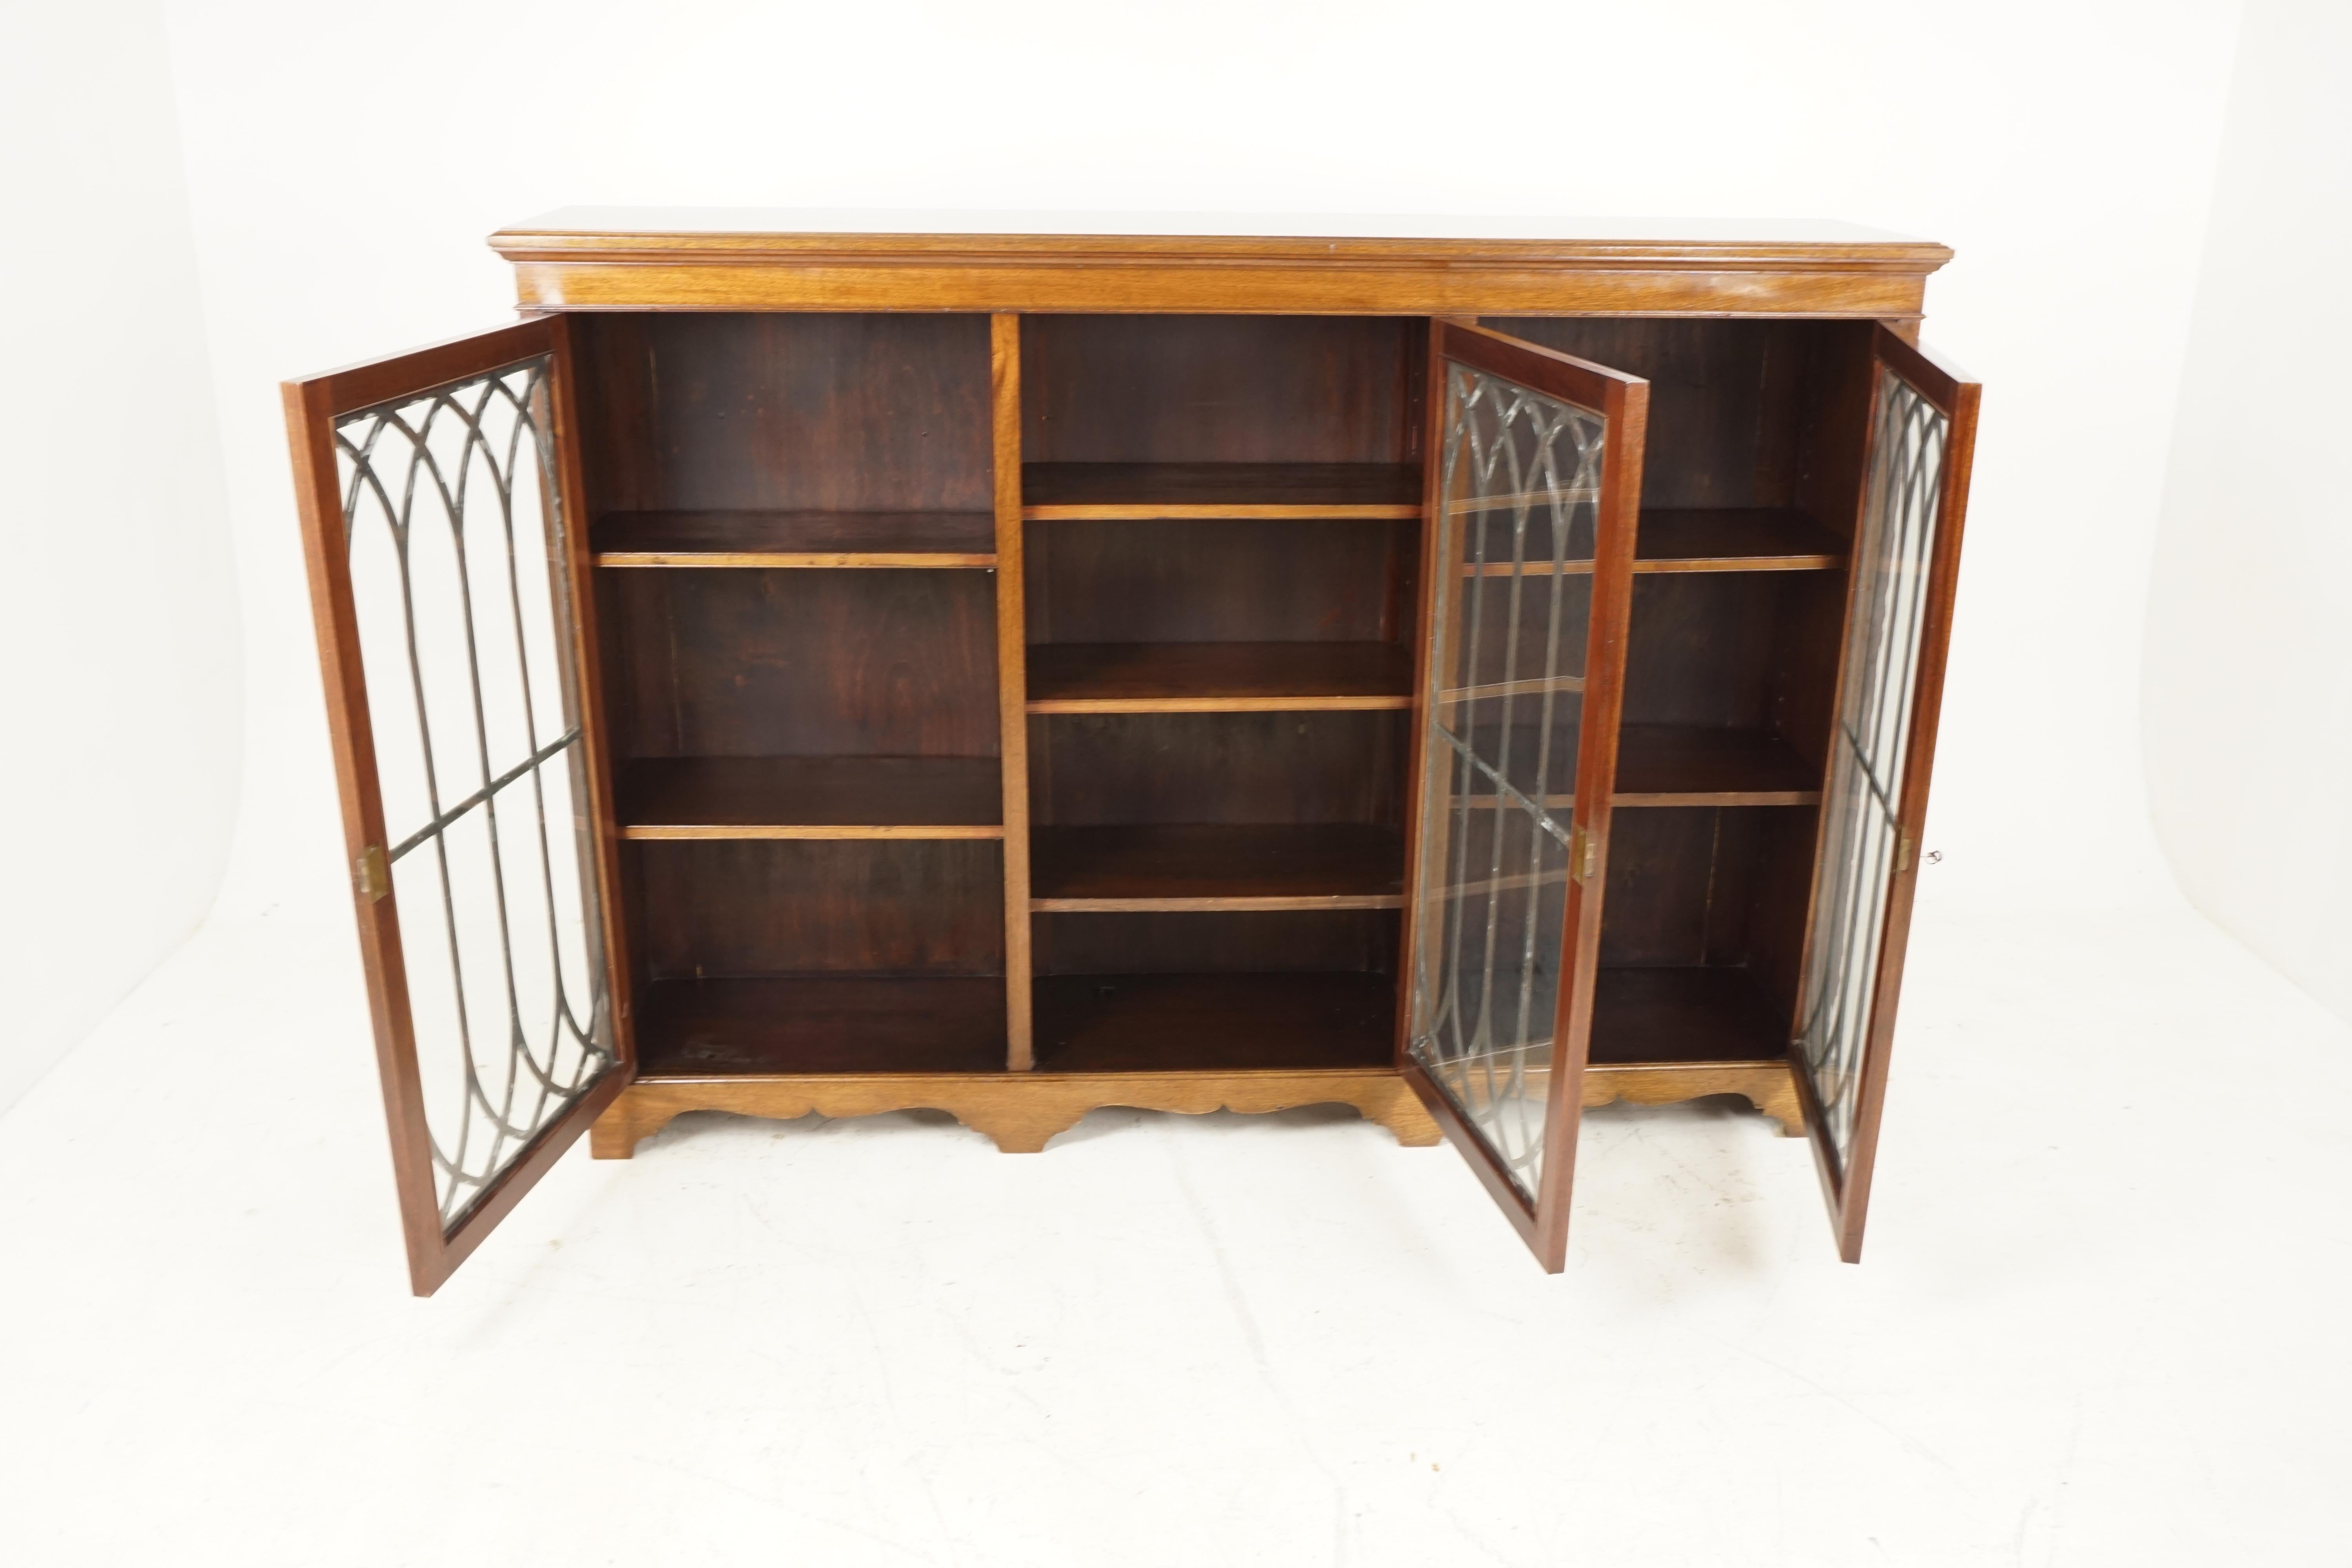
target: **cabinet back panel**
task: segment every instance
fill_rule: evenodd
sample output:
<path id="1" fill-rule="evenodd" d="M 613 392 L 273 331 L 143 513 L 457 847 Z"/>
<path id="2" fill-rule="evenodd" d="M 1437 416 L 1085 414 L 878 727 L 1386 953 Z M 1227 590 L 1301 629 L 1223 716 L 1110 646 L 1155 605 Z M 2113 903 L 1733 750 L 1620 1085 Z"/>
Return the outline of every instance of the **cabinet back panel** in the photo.
<path id="1" fill-rule="evenodd" d="M 627 758 L 696 755 L 995 755 L 999 751 L 992 576 L 976 572 L 918 571 L 664 570 L 608 571 L 600 574 L 611 715 L 618 754 Z"/>
<path id="2" fill-rule="evenodd" d="M 1856 524 L 1864 480 L 1874 325 L 1868 322 L 1808 323 L 1805 388 L 1799 437 L 1797 481 L 1792 503 L 1820 522 L 1850 540 Z"/>
<path id="3" fill-rule="evenodd" d="M 1801 321 L 1590 318 L 1486 318 L 1482 325 L 1649 380 L 1652 384 L 1643 474 L 1643 505 L 1657 508 L 1777 507 L 1791 504 L 1809 340 L 1824 324 Z"/>
<path id="4" fill-rule="evenodd" d="M 1687 724 L 1759 728 L 1769 724 L 1781 636 L 1782 584 L 1778 580 L 1794 574 L 1665 574 L 1634 579 L 1625 682 L 1623 721 L 1627 724 Z"/>
<path id="5" fill-rule="evenodd" d="M 986 510 L 992 496 L 988 317 L 973 315 L 588 313 L 574 319 L 581 344 L 583 458 L 593 510 Z"/>
<path id="6" fill-rule="evenodd" d="M 1813 807 L 1620 808 L 1612 819 L 1600 961 L 1604 967 L 1745 966 L 1781 1017 L 1792 1016 L 1810 891 L 1817 811 Z"/>
<path id="7" fill-rule="evenodd" d="M 1399 826 L 1407 753 L 1407 713 L 1396 711 L 1063 715 L 1032 717 L 1029 722 L 1029 771 L 1033 820 L 1039 825 L 1081 826 L 1133 823 L 1363 823 Z"/>
<path id="8" fill-rule="evenodd" d="M 1042 315 L 1022 319 L 1023 456 L 1029 462 L 1407 462 L 1416 460 L 1421 438 L 1420 383 L 1428 327 L 1422 318 Z"/>
<path id="9" fill-rule="evenodd" d="M 626 845 L 637 907 L 635 937 L 647 978 L 737 978 L 824 973 L 1002 974 L 1003 970 L 1003 846 L 992 841 L 688 841 Z"/>
<path id="10" fill-rule="evenodd" d="M 1056 522 L 1029 525 L 1025 552 L 1027 627 L 1033 643 L 1382 641 L 1393 639 L 1406 595 L 1400 588 L 1418 542 L 1418 525 L 1410 521 L 1184 521 Z"/>
<path id="11" fill-rule="evenodd" d="M 1033 927 L 1033 961 L 1040 975 L 1068 974 L 1265 973 L 1392 973 L 1401 939 L 1400 914 L 1387 910 L 1258 912 L 1060 913 L 1035 916 Z"/>

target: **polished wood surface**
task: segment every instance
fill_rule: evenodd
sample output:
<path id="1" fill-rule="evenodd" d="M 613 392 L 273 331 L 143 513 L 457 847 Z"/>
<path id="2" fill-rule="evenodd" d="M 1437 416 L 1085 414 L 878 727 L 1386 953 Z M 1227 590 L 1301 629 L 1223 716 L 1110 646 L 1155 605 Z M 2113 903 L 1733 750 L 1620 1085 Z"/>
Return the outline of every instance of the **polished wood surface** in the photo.
<path id="1" fill-rule="evenodd" d="M 619 795 L 623 836 L 631 839 L 759 837 L 1003 837 L 1001 763 L 992 757 L 688 757 L 635 759 L 621 768 Z"/>
<path id="2" fill-rule="evenodd" d="M 516 267 L 519 299 L 526 307 L 595 310 L 1291 311 L 1312 314 L 1575 313 L 1720 316 L 1727 308 L 1759 315 L 1917 316 L 1926 277 L 1950 258 L 1945 247 L 1835 226 L 1522 223 L 1475 238 L 1462 236 L 1463 220 L 1315 220 L 1268 235 L 1264 218 L 1234 219 L 1235 233 L 1200 233 L 1198 222 L 1169 223 L 1170 234 L 1055 232 L 1064 223 L 1025 233 L 1018 217 L 975 231 L 950 217 L 930 232 L 897 228 L 877 216 L 650 209 L 570 209 L 495 234 L 490 243 Z"/>
<path id="3" fill-rule="evenodd" d="M 1612 1064 L 1733 1062 L 1786 1058 L 1786 1026 L 1758 983 L 1743 968 L 1695 966 L 1627 968 L 1604 966 L 1597 971 L 1590 1060 Z"/>
<path id="4" fill-rule="evenodd" d="M 1360 1068 L 1385 1068 L 1393 1023 L 1393 988 L 1383 973 L 1097 974 L 1042 977 L 1037 983 L 1037 1052 L 1040 1071 L 1091 1072 Z"/>
<path id="5" fill-rule="evenodd" d="M 1158 824 L 1041 827 L 1033 832 L 1033 909 L 1047 911 L 1368 909 L 1394 909 L 1402 906 L 1402 845 L 1397 830 L 1368 824 Z"/>
<path id="6" fill-rule="evenodd" d="M 800 568 L 928 568 L 992 567 L 997 563 L 992 515 L 987 512 L 873 512 L 708 510 L 614 512 L 598 518 L 594 530 L 595 564 L 605 567 Z"/>
<path id="7" fill-rule="evenodd" d="M 1297 643 L 1100 644 L 1048 644 L 1031 647 L 1028 710 L 1033 713 L 1144 713 L 1283 711 L 1402 709 L 1410 706 L 1411 651 L 1394 643 Z"/>
<path id="8" fill-rule="evenodd" d="M 1431 340 L 1431 364 L 1457 362 L 1603 416 L 1600 492 L 1594 499 L 1594 565 L 1587 623 L 1572 822 L 1592 846 L 1592 869 L 1572 868 L 1559 938 L 1560 951 L 1540 1189 L 1528 1201 L 1431 1080 L 1413 1068 L 1406 1074 L 1549 1272 L 1563 1268 L 1583 1069 L 1591 1028 L 1610 858 L 1611 786 L 1617 764 L 1619 726 L 1626 710 L 1628 644 L 1637 528 L 1643 491 L 1648 423 L 1648 385 L 1638 378 L 1554 350 L 1470 325 L 1441 321 Z M 1426 867 L 1418 896 L 1428 896 Z M 1429 460 L 1443 462 L 1433 443 Z M 1428 636 L 1440 635 L 1433 619 Z"/>
<path id="9" fill-rule="evenodd" d="M 568 393 L 572 352 L 567 322 L 534 321 L 281 385 L 350 869 L 387 845 L 334 443 L 334 421 L 345 415 L 543 354 L 551 356 L 558 516 L 582 516 L 575 462 L 578 431 Z M 620 1018 L 620 1061 L 533 1140 L 486 1188 L 458 1224 L 445 1230 L 440 1219 L 433 1152 L 407 983 L 397 896 L 361 886 L 355 874 L 354 904 L 412 1290 L 432 1295 L 621 1091 L 631 1076 L 626 1016 Z M 574 624 L 554 628 L 568 668 L 577 669 L 595 657 L 593 625 L 586 628 L 584 554 L 577 540 L 558 535 L 566 549 L 548 565 L 564 578 L 573 597 Z M 600 734 L 589 740 L 588 810 L 598 864 L 591 869 L 607 896 L 614 884 L 612 809 Z M 615 906 L 608 902 L 607 963 L 625 963 L 626 947 L 611 924 Z M 628 1003 L 625 984 L 614 992 L 616 1008 Z M 594 709 L 566 715 L 593 721 Z"/>
<path id="10" fill-rule="evenodd" d="M 1112 826 L 1131 823 L 1400 823 L 1406 735 L 1402 710 L 1094 713 L 1040 715 L 1030 720 L 1033 798 L 1039 823 Z"/>
<path id="11" fill-rule="evenodd" d="M 749 1073 L 992 1072 L 1004 1069 L 1004 982 L 999 976 L 802 976 L 661 981 L 646 988 L 640 1018 L 641 1073 L 651 1076 Z"/>
<path id="12" fill-rule="evenodd" d="M 1024 484 L 1024 515 L 1032 520 L 1188 518 L 1307 518 L 1412 519 L 1421 514 L 1418 467 L 1402 464 L 1275 463 L 1029 463 L 1028 464 Z"/>
<path id="13" fill-rule="evenodd" d="M 629 843 L 640 961 L 648 978 L 754 978 L 796 975 L 1002 975 L 1004 963 L 1001 844 L 992 840 L 696 839 Z"/>
<path id="14" fill-rule="evenodd" d="M 1032 959 L 1029 745 L 1025 533 L 1021 515 L 1023 382 L 1020 321 L 1010 314 L 992 318 L 990 360 L 992 528 L 999 566 L 994 584 L 997 722 L 1001 757 L 1000 813 L 1006 842 L 1002 868 L 1006 987 L 1006 1064 L 1011 1070 L 1024 1071 L 1033 1066 Z"/>
<path id="15" fill-rule="evenodd" d="M 1798 1080 L 1790 1063 L 1785 1058 L 1748 1062 L 1590 1064 L 1585 1071 L 1582 1107 L 1590 1109 L 1620 1101 L 1654 1107 L 1718 1095 L 1736 1095 L 1748 1100 L 1755 1110 L 1772 1121 L 1780 1137 L 1803 1137 L 1805 1132 Z"/>
<path id="16" fill-rule="evenodd" d="M 1025 531 L 1025 590 L 1029 637 L 1034 643 L 1402 642 L 1410 625 L 1399 588 L 1414 576 L 1410 563 L 1418 547 L 1416 521 L 1153 519 L 1034 526 Z"/>
<path id="17" fill-rule="evenodd" d="M 1867 1042 L 1863 1056 L 1850 1152 L 1843 1165 L 1830 1155 L 1826 1138 L 1815 1131 L 1814 1152 L 1831 1200 L 1841 1258 L 1858 1262 L 1866 1219 L 1921 855 L 1916 852 L 1924 829 L 1937 737 L 1982 386 L 1882 323 L 1872 344 L 1884 374 L 1897 374 L 1943 410 L 1950 420 L 1917 663 L 1904 780 L 1896 813 L 1899 831 L 1916 848 L 1907 864 L 1898 862 L 1889 887 Z"/>
<path id="18" fill-rule="evenodd" d="M 1816 804 L 1820 797 L 1820 773 L 1770 730 L 1628 723 L 1622 727 L 1612 804 L 1619 806 L 1729 805 L 1790 805 Z"/>
<path id="19" fill-rule="evenodd" d="M 1225 1110 L 1258 1115 L 1318 1104 L 1349 1104 L 1410 1147 L 1434 1144 L 1439 1133 L 1402 1077 L 1385 1067 L 1320 1069 L 1161 1072 L 921 1074 L 666 1077 L 634 1082 L 595 1124 L 591 1148 L 597 1159 L 630 1159 L 640 1142 L 688 1110 L 715 1110 L 787 1121 L 814 1114 L 842 1118 L 917 1109 L 942 1110 L 993 1141 L 1003 1152 L 1036 1152 L 1093 1109 L 1114 1107 L 1196 1115 Z"/>
<path id="20" fill-rule="evenodd" d="M 1000 741 L 995 578 L 979 571 L 645 571 L 599 573 L 610 640 L 606 668 L 616 751 L 625 757 L 726 755 L 994 756 Z"/>

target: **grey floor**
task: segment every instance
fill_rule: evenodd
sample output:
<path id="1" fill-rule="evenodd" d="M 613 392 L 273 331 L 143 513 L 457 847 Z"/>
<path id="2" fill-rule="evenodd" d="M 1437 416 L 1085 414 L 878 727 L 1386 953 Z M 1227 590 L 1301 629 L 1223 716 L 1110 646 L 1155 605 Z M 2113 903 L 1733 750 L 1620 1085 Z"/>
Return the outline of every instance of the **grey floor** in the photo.
<path id="1" fill-rule="evenodd" d="M 571 1155 L 436 1300 L 406 1296 L 347 914 L 335 907 L 208 929 L 0 1123 L 0 1559 L 14 1563 L 1611 1564 L 2332 1564 L 2352 1561 L 2351 1032 L 2183 908 L 2111 917 L 1974 918 L 1923 906 L 1866 1263 L 1838 1265 L 1805 1149 L 1719 1104 L 1589 1118 L 1569 1272 L 1543 1277 L 1450 1150 L 1407 1150 L 1346 1111 L 1196 1119 L 1098 1111 L 1038 1157 L 1010 1157 L 937 1115 L 779 1124 L 685 1119 L 625 1164 Z"/>

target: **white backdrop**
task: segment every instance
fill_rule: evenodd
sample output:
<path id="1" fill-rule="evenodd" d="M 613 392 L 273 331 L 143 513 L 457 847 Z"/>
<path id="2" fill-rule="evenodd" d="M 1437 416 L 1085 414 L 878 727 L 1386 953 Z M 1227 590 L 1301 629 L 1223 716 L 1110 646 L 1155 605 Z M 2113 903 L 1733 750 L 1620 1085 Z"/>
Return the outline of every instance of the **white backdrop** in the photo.
<path id="1" fill-rule="evenodd" d="M 2164 502 L 2146 643 L 2146 765 L 2158 831 L 2181 884 L 2197 906 L 2347 1019 L 2352 1013 L 2352 816 L 2346 811 L 2346 779 L 2352 771 L 2352 619 L 2343 605 L 2352 577 L 2352 496 L 2345 468 L 2352 448 L 2352 327 L 2342 306 L 2344 259 L 2352 253 L 2352 5 L 2265 2 L 2250 7 L 2239 54 Z"/>
<path id="2" fill-rule="evenodd" d="M 4 1110 L 199 925 L 219 886 L 235 814 L 240 755 L 237 616 L 219 447 L 161 4 L 0 6 L 0 1110 Z"/>
<path id="3" fill-rule="evenodd" d="M 494 227 L 566 203 L 1832 216 L 1949 242 L 1959 259 L 1930 282 L 1928 338 L 1989 383 L 1930 848 L 1945 852 L 1926 898 L 2101 901 L 2160 885 L 2141 785 L 2135 708 L 2147 562 L 2238 14 L 2211 0 L 1890 7 L 1872 0 L 1440 4 L 1072 5 L 669 4 L 504 5 L 420 0 L 399 13 L 262 4 L 175 6 L 172 40 L 231 482 L 248 647 L 249 747 L 232 908 L 249 909 L 342 874 L 274 382 L 505 320 L 512 284 L 482 239 Z"/>

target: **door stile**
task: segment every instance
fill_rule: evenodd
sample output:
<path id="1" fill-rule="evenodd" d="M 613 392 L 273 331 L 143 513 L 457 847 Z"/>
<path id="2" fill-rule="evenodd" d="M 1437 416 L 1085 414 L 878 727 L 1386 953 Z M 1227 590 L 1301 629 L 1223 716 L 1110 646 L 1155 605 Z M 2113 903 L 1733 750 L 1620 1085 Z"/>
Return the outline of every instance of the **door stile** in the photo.
<path id="1" fill-rule="evenodd" d="M 334 388 L 324 380 L 283 384 L 302 538 L 346 847 L 345 875 L 351 879 L 373 1037 L 392 1146 L 395 1187 L 413 1289 L 429 1295 L 446 1276 L 432 1163 L 399 922 L 384 855 L 386 837 L 364 676 L 360 665 L 358 614 L 343 551 L 343 511 L 333 441 Z"/>
<path id="2" fill-rule="evenodd" d="M 991 389 L 992 423 L 998 684 L 1003 792 L 1002 806 L 1008 1070 L 1027 1071 L 1034 1068 L 1028 752 L 1024 542 L 1022 495 L 1020 315 L 1000 312 L 991 317 Z"/>
<path id="3" fill-rule="evenodd" d="M 432 1295 L 618 1094 L 632 1077 L 626 1031 L 611 1001 L 625 980 L 613 892 L 618 881 L 609 774 L 595 676 L 592 596 L 586 592 L 587 542 L 576 446 L 568 324 L 550 316 L 282 386 L 362 950 L 412 1287 L 416 1295 Z M 501 372 L 543 355 L 547 362 L 545 414 L 553 461 L 543 466 L 540 523 L 560 522 L 564 553 L 533 552 L 549 575 L 552 612 L 571 624 L 553 628 L 566 727 L 579 727 L 593 866 L 580 868 L 587 936 L 606 971 L 604 1016 L 611 1033 L 610 1061 L 556 1117 L 534 1130 L 508 1161 L 482 1180 L 456 1223 L 445 1228 L 420 1060 L 418 1030 L 380 779 L 381 760 L 370 701 L 337 442 L 340 419 Z M 521 560 L 509 556 L 510 592 L 518 592 Z"/>
<path id="4" fill-rule="evenodd" d="M 1469 324 L 1440 319 L 1432 322 L 1429 443 L 1425 448 L 1424 577 L 1412 774 L 1413 896 L 1407 900 L 1408 943 L 1399 1060 L 1405 1078 L 1548 1272 L 1563 1268 L 1577 1129 L 1581 1114 L 1582 1067 L 1590 1035 L 1610 809 L 1630 616 L 1630 598 L 1646 426 L 1647 382 Z M 1429 896 L 1431 776 L 1431 704 L 1453 625 L 1448 593 L 1468 593 L 1442 544 L 1452 503 L 1444 484 L 1449 359 L 1600 415 L 1604 424 L 1593 557 L 1570 820 L 1576 831 L 1570 856 L 1543 1117 L 1542 1170 L 1531 1201 L 1448 1092 L 1410 1050 L 1418 1020 L 1412 981 L 1443 967 L 1438 940 L 1420 925 L 1420 909 Z"/>
<path id="5" fill-rule="evenodd" d="M 1791 1069 L 1842 1260 L 1858 1263 L 1865 1226 L 1916 885 L 1946 672 L 1982 387 L 1921 350 L 1895 323 L 1878 322 L 1874 334 L 1865 482 L 1857 503 L 1854 562 L 1848 590 L 1847 635 L 1837 666 L 1842 720 L 1849 662 L 1854 657 L 1853 619 L 1864 612 L 1861 543 L 1873 498 L 1866 470 L 1874 468 L 1880 441 L 1893 437 L 1881 426 L 1886 379 L 1891 372 L 1917 392 L 1948 421 L 1937 496 L 1937 533 L 1928 561 L 1906 731 L 1904 771 L 1895 808 L 1896 847 L 1872 963 L 1871 1002 L 1859 1063 L 1848 1147 L 1842 1160 L 1834 1148 L 1830 1119 L 1799 1045 L 1791 1045 Z M 1807 973 L 1811 976 L 1822 881 L 1833 869 L 1817 854 L 1806 931 Z M 1834 734 L 1823 786 L 1823 849 L 1832 828 L 1828 815 L 1842 737 Z M 1793 1042 L 1802 1030 L 1811 985 L 1801 993 Z"/>
<path id="6" fill-rule="evenodd" d="M 626 907 L 621 880 L 622 846 L 615 802 L 617 798 L 605 706 L 588 488 L 584 477 L 572 321 L 557 312 L 546 318 L 553 334 L 554 354 L 550 380 L 558 477 L 555 501 L 577 521 L 562 531 L 566 555 L 561 563 L 572 609 L 571 637 L 565 646 L 571 678 L 566 713 L 581 729 L 586 763 L 582 771 L 594 833 L 593 874 L 603 913 L 601 922 L 616 1051 L 624 1069 L 633 1078 L 637 1059 L 634 1032 L 633 965 L 624 912 Z"/>
<path id="7" fill-rule="evenodd" d="M 1631 618 L 1631 594 L 1646 441 L 1647 383 L 1616 379 L 1603 384 L 1602 410 L 1607 420 L 1587 668 L 1587 700 L 1572 818 L 1592 847 L 1587 867 L 1571 867 L 1567 924 L 1575 946 L 1562 960 L 1563 974 L 1576 977 L 1559 996 L 1554 1038 L 1576 1047 L 1556 1053 L 1547 1115 L 1552 1129 L 1535 1218 L 1535 1249 L 1549 1272 L 1563 1268 L 1601 928 L 1600 902 L 1607 883 L 1612 808 Z"/>
<path id="8" fill-rule="evenodd" d="M 1404 816 L 1404 865 L 1409 881 L 1418 873 L 1423 843 L 1431 669 L 1439 619 L 1453 620 L 1441 595 L 1454 590 L 1459 579 L 1438 569 L 1439 510 L 1443 504 L 1443 471 L 1439 457 L 1445 400 L 1441 384 L 1443 318 L 1429 320 L 1423 366 L 1422 455 L 1423 478 L 1420 542 L 1420 591 L 1415 596 L 1417 613 Z M 1415 942 L 1420 900 L 1408 896 L 1400 912 L 1393 1065 L 1410 1079 L 1420 1073 L 1409 1052 L 1413 1023 L 1412 1007 L 1416 985 L 1431 981 L 1436 956 L 1434 946 L 1423 952 Z M 1424 1102 L 1443 1097 L 1415 1086 Z"/>

